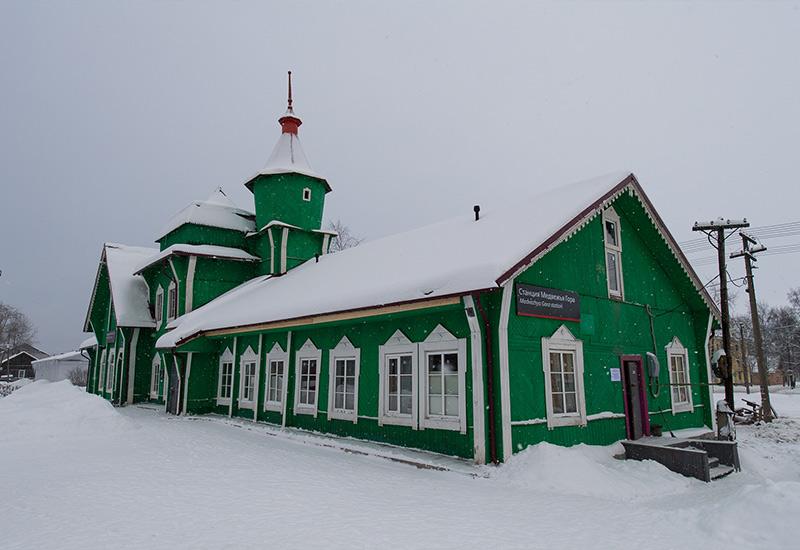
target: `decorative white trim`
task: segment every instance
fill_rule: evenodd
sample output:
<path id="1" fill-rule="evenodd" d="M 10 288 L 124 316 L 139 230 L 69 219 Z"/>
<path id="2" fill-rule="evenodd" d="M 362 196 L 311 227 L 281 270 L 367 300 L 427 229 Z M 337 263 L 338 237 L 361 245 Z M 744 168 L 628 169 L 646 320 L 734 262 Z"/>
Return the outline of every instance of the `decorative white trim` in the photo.
<path id="1" fill-rule="evenodd" d="M 286 273 L 287 269 L 287 244 L 288 240 L 289 228 L 287 227 L 283 227 L 282 232 L 281 242 L 280 271 L 281 274 Z"/>
<path id="2" fill-rule="evenodd" d="M 116 367 L 116 341 L 114 346 L 110 353 L 108 354 L 107 358 L 108 364 L 106 368 L 106 377 L 104 391 L 107 393 L 113 393 L 114 387 L 114 382 Z"/>
<path id="3" fill-rule="evenodd" d="M 266 356 L 264 399 L 263 410 L 265 411 L 282 412 L 285 399 L 285 387 L 287 382 L 288 360 L 288 353 L 283 350 L 277 342 L 276 342 Z M 281 377 L 281 394 L 278 400 L 270 400 L 271 380 L 271 367 L 273 361 L 283 361 L 283 371 Z"/>
<path id="4" fill-rule="evenodd" d="M 322 255 L 328 254 L 329 252 L 329 246 L 331 234 L 325 233 L 323 234 Z"/>
<path id="5" fill-rule="evenodd" d="M 715 434 L 717 430 L 717 425 L 716 414 L 714 414 L 716 407 L 714 400 L 713 387 L 711 383 L 713 379 L 713 374 L 711 366 L 711 359 L 709 347 L 711 336 L 714 317 L 713 313 L 709 312 L 706 334 L 704 342 L 704 348 L 706 368 L 707 377 L 706 381 L 709 393 L 709 397 L 711 424 L 711 429 Z"/>
<path id="6" fill-rule="evenodd" d="M 510 395 L 509 362 L 508 335 L 508 326 L 515 278 L 513 277 L 503 284 L 499 325 L 498 330 L 499 352 L 499 367 L 501 411 L 502 455 L 503 461 L 510 459 L 512 452 L 511 410 Z"/>
<path id="7" fill-rule="evenodd" d="M 232 365 L 231 386 L 231 397 L 228 403 L 228 416 L 232 418 L 233 408 L 233 398 L 235 385 L 237 367 L 236 369 L 237 350 L 238 342 L 238 336 L 235 336 L 234 339 L 232 356 L 233 367 Z"/>
<path id="8" fill-rule="evenodd" d="M 269 238 L 270 246 L 270 274 L 275 274 L 275 247 L 274 238 L 272 234 L 272 229 L 270 228 L 267 232 Z"/>
<path id="9" fill-rule="evenodd" d="M 126 399 L 126 403 L 133 404 L 134 398 L 134 383 L 136 367 L 137 347 L 140 328 L 134 328 L 131 340 L 128 359 L 129 363 L 128 370 L 129 374 L 128 379 L 128 383 Z"/>
<path id="10" fill-rule="evenodd" d="M 169 380 L 170 376 L 168 375 L 170 370 L 168 365 L 167 356 L 164 354 L 163 359 L 162 366 L 164 370 L 163 399 L 164 411 L 168 413 L 168 402 Z"/>
<path id="11" fill-rule="evenodd" d="M 216 397 L 216 404 L 219 406 L 230 405 L 233 387 L 233 372 L 234 368 L 233 364 L 234 360 L 234 356 L 229 347 L 221 355 L 218 362 L 218 379 Z M 230 363 L 231 365 L 231 396 L 227 397 L 222 397 L 223 364 Z"/>
<path id="12" fill-rule="evenodd" d="M 620 218 L 612 206 L 608 206 L 604 211 L 603 209 L 601 228 L 603 237 L 604 249 L 604 259 L 606 270 L 606 276 L 607 290 L 609 297 L 624 300 L 624 281 L 622 265 L 622 253 L 621 230 Z M 615 290 L 611 288 L 611 280 L 609 276 L 610 271 L 608 259 L 609 253 L 613 256 L 616 262 L 617 284 L 619 288 Z M 614 223 L 616 244 L 610 243 L 607 238 L 606 231 L 606 222 Z"/>
<path id="13" fill-rule="evenodd" d="M 328 415 L 328 419 L 338 419 L 357 423 L 358 417 L 358 403 L 360 371 L 360 348 L 356 348 L 345 335 L 339 342 L 329 353 Z M 353 410 L 341 409 L 336 409 L 334 406 L 336 386 L 335 384 L 336 374 L 336 360 L 353 360 L 355 364 L 354 393 L 354 406 Z"/>
<path id="14" fill-rule="evenodd" d="M 260 333 L 258 340 L 257 360 L 256 369 L 256 375 L 254 383 L 254 396 L 253 417 L 253 421 L 258 421 L 258 407 L 260 384 L 261 360 L 262 354 L 263 333 Z"/>
<path id="15" fill-rule="evenodd" d="M 193 310 L 193 287 L 197 260 L 197 256 L 190 255 L 188 260 L 187 277 L 185 288 L 185 312 L 188 313 Z"/>
<path id="16" fill-rule="evenodd" d="M 186 371 L 186 377 L 184 387 L 183 403 L 181 413 L 183 415 L 187 414 L 188 395 L 189 389 L 189 382 L 191 371 L 193 352 L 188 352 L 187 358 Z"/>
<path id="17" fill-rule="evenodd" d="M 239 358 L 238 364 L 240 381 L 238 390 L 237 401 L 237 407 L 243 409 L 256 409 L 256 403 L 254 399 L 244 399 L 244 392 L 245 386 L 244 382 L 246 376 L 245 367 L 248 364 L 253 364 L 254 370 L 252 374 L 252 397 L 255 398 L 257 383 L 257 374 L 259 367 L 258 355 L 249 345 Z"/>
<path id="18" fill-rule="evenodd" d="M 387 424 L 409 426 L 417 430 L 418 422 L 418 371 L 417 367 L 418 359 L 418 345 L 410 341 L 399 328 L 384 344 L 379 346 L 379 425 Z M 386 411 L 388 395 L 387 370 L 387 362 L 390 357 L 399 355 L 410 355 L 412 362 L 412 413 L 408 415 L 401 415 L 397 413 L 391 413 Z"/>
<path id="19" fill-rule="evenodd" d="M 458 339 L 441 325 L 437 325 L 435 329 L 429 335 L 419 346 L 421 371 L 419 375 L 420 383 L 419 400 L 420 422 L 420 428 L 428 428 L 454 430 L 466 434 L 466 390 L 465 386 L 466 356 L 466 339 Z M 457 354 L 458 371 L 458 417 L 450 417 L 443 415 L 431 415 L 428 411 L 429 385 L 428 358 L 429 354 L 441 353 L 453 353 Z M 446 404 L 442 403 L 443 409 Z"/>
<path id="20" fill-rule="evenodd" d="M 155 311 L 156 329 L 160 328 L 163 322 L 165 316 L 164 313 L 164 289 L 160 284 L 157 288 L 155 296 L 154 313 Z"/>
<path id="21" fill-rule="evenodd" d="M 682 412 L 691 412 L 694 410 L 691 386 L 689 358 L 687 349 L 676 336 L 665 348 L 667 357 L 667 366 L 670 384 L 670 394 L 672 415 Z M 672 364 L 672 357 L 679 357 L 683 359 L 683 366 L 685 373 L 686 380 L 685 381 L 688 401 L 684 402 L 675 402 L 674 397 L 674 390 L 678 388 L 672 384 L 677 384 L 673 373 Z"/>
<path id="22" fill-rule="evenodd" d="M 281 405 L 282 409 L 281 410 L 282 418 L 281 423 L 282 427 L 286 427 L 287 417 L 287 408 L 288 386 L 288 371 L 290 358 L 292 347 L 292 332 L 290 329 L 287 333 L 287 344 L 286 348 L 287 352 L 287 359 L 284 370 L 283 393 Z"/>
<path id="23" fill-rule="evenodd" d="M 156 400 L 159 398 L 161 377 L 161 369 L 162 361 L 160 353 L 156 352 L 153 357 L 151 364 L 150 386 L 149 391 L 149 397 Z"/>
<path id="24" fill-rule="evenodd" d="M 483 365 L 482 334 L 477 311 L 472 296 L 464 296 L 464 302 L 466 317 L 470 330 L 471 367 L 472 373 L 473 429 L 473 438 L 474 460 L 475 464 L 484 464 L 486 455 L 485 434 L 485 423 Z"/>
<path id="25" fill-rule="evenodd" d="M 313 341 L 309 338 L 296 353 L 295 368 L 295 392 L 293 413 L 297 415 L 301 414 L 312 415 L 316 418 L 318 414 L 318 407 L 320 388 L 321 350 L 314 345 Z M 302 378 L 301 364 L 303 360 L 312 360 L 316 361 L 314 400 L 313 404 L 300 404 L 300 397 Z"/>
<path id="26" fill-rule="evenodd" d="M 168 314 L 168 320 L 173 320 L 174 319 L 180 316 L 179 307 L 179 298 L 178 298 L 180 290 L 179 283 L 179 278 L 172 257 L 170 257 L 168 262 L 172 271 L 173 275 L 173 280 L 169 283 L 175 285 L 175 315 L 170 319 Z M 169 304 L 166 311 L 169 312 Z M 170 294 L 167 292 L 167 296 Z M 169 297 L 168 300 L 169 303 Z"/>
<path id="27" fill-rule="evenodd" d="M 544 377 L 545 395 L 547 415 L 547 424 L 549 429 L 562 426 L 585 426 L 587 422 L 583 374 L 583 342 L 576 339 L 565 325 L 561 325 L 550 337 L 542 337 L 542 368 Z M 559 414 L 553 413 L 552 400 L 552 392 L 550 372 L 550 352 L 559 352 L 572 353 L 574 357 L 574 367 L 576 402 L 577 412 Z"/>

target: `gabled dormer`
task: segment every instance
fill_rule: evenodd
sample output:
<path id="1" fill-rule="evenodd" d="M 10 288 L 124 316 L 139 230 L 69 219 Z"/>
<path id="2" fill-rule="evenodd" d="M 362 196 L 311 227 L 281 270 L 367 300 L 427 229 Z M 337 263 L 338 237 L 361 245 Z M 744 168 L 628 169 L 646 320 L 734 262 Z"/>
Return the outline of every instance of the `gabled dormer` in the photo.
<path id="1" fill-rule="evenodd" d="M 332 190 L 327 181 L 312 169 L 304 152 L 298 136 L 298 130 L 303 121 L 292 110 L 291 71 L 289 77 L 289 91 L 287 112 L 279 119 L 281 134 L 265 166 L 244 185 L 254 194 L 256 230 L 249 236 L 253 243 L 252 249 L 263 259 L 262 273 L 281 274 L 315 256 L 327 253 L 331 232 L 322 230 L 325 195 Z"/>
<path id="2" fill-rule="evenodd" d="M 174 244 L 205 245 L 213 245 L 240 248 L 245 248 L 245 235 L 255 230 L 255 216 L 252 212 L 239 208 L 226 196 L 220 187 L 203 201 L 193 201 L 173 216 L 160 232 L 157 241 L 162 251 Z"/>

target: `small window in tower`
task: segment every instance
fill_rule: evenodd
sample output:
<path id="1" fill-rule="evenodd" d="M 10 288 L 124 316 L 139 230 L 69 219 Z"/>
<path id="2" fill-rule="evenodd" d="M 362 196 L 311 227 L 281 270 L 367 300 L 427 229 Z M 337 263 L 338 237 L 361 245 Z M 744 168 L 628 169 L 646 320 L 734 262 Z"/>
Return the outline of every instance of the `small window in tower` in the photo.
<path id="1" fill-rule="evenodd" d="M 311 201 L 311 192 L 310 188 L 304 188 L 303 190 L 303 194 L 302 196 L 304 201 Z"/>

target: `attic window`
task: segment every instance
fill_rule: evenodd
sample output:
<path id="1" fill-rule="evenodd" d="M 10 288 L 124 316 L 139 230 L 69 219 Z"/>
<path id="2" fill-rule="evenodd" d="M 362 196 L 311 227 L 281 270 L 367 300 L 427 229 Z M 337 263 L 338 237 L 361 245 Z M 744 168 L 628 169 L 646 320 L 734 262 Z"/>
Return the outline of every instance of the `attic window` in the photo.
<path id="1" fill-rule="evenodd" d="M 311 192 L 310 188 L 304 188 L 302 193 L 302 197 L 304 201 L 309 202 L 311 201 Z"/>
<path id="2" fill-rule="evenodd" d="M 620 228 L 620 218 L 613 208 L 614 207 L 610 207 L 603 212 L 603 223 L 604 243 L 608 293 L 611 298 L 623 299 L 623 280 L 621 254 L 622 250 Z"/>

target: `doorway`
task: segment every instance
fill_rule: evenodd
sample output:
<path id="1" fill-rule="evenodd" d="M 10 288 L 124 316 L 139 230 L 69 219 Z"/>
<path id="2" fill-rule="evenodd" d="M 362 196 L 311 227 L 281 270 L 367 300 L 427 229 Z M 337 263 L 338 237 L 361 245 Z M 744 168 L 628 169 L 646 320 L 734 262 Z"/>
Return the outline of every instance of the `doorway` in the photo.
<path id="1" fill-rule="evenodd" d="M 637 355 L 621 356 L 621 364 L 624 405 L 626 424 L 626 435 L 629 440 L 635 440 L 650 435 L 650 427 L 646 389 L 644 377 L 642 356 Z"/>
<path id="2" fill-rule="evenodd" d="M 167 402 L 166 406 L 167 412 L 176 415 L 180 414 L 181 400 L 180 401 L 181 389 L 181 382 L 183 373 L 179 371 L 178 361 L 174 360 L 167 362 L 169 373 L 168 379 L 169 383 L 166 396 Z"/>

